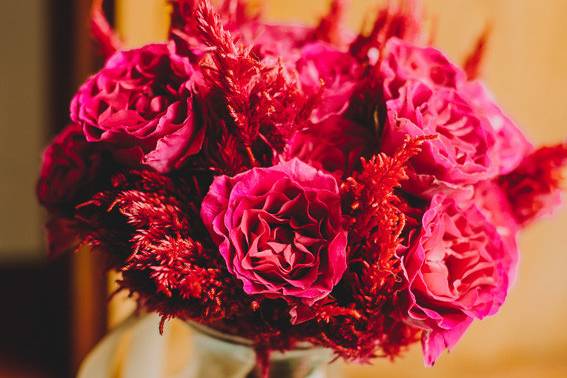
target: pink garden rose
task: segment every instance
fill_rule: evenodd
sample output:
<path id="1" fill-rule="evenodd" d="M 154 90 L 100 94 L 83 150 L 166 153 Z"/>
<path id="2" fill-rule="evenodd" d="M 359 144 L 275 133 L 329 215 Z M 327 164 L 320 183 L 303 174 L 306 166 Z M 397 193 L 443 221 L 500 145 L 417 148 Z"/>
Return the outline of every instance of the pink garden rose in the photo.
<path id="1" fill-rule="evenodd" d="M 510 280 L 509 283 L 512 284 L 516 281 L 517 271 L 516 272 L 517 265 L 518 237 L 521 227 L 514 218 L 514 212 L 510 203 L 505 193 L 496 181 L 485 181 L 474 186 L 474 200 L 478 208 L 490 223 L 494 226 L 502 241 L 506 251 L 513 251 L 509 254 L 512 263 L 510 269 L 509 276 Z"/>
<path id="2" fill-rule="evenodd" d="M 37 195 L 41 204 L 49 209 L 55 209 L 62 206 L 73 207 L 81 195 L 88 190 L 93 190 L 92 186 L 96 181 L 104 178 L 105 161 L 105 153 L 97 146 L 87 142 L 84 137 L 81 127 L 75 124 L 71 124 L 60 133 L 44 151 L 42 161 L 40 175 L 37 185 Z"/>
<path id="3" fill-rule="evenodd" d="M 462 84 L 460 90 L 478 115 L 484 117 L 488 122 L 496 136 L 493 150 L 496 161 L 499 167 L 499 174 L 507 174 L 514 170 L 533 149 L 532 145 L 519 127 L 503 111 L 497 104 L 490 92 L 482 82 L 478 81 L 475 81 Z"/>
<path id="4" fill-rule="evenodd" d="M 271 24 L 263 22 L 251 22 L 235 32 L 242 40 L 254 46 L 253 49 L 255 55 L 262 59 L 266 57 L 277 57 L 287 64 L 294 63 L 300 57 L 302 47 L 306 42 L 309 34 L 313 28 L 301 25 L 295 25 Z"/>
<path id="5" fill-rule="evenodd" d="M 268 168 L 255 168 L 233 177 L 222 176 L 216 177 L 202 203 L 201 216 L 217 244 L 229 271 L 242 281 L 245 292 L 252 295 L 263 295 L 269 298 L 283 298 L 291 302 L 310 305 L 326 297 L 341 278 L 346 269 L 346 255 L 347 233 L 343 228 L 340 198 L 337 183 L 334 177 L 318 170 L 296 159 Z"/>
<path id="6" fill-rule="evenodd" d="M 374 137 L 371 131 L 356 123 L 339 116 L 333 116 L 304 130 L 299 131 L 289 140 L 285 155 L 287 159 L 296 157 L 316 168 L 331 173 L 340 181 L 344 175 L 350 175 L 360 164 L 360 157 L 369 155 L 375 147 Z"/>
<path id="7" fill-rule="evenodd" d="M 438 137 L 425 145 L 423 151 L 413 162 L 414 167 L 418 174 L 431 175 L 442 181 L 457 184 L 470 184 L 493 177 L 497 174 L 497 167 L 491 158 L 491 153 L 495 144 L 495 137 L 485 118 L 477 116 L 471 106 L 457 91 L 446 88 L 433 89 L 422 82 L 410 82 L 399 90 L 400 97 L 387 102 L 388 120 L 383 133 L 383 147 L 385 151 L 391 152 L 402 143 L 406 136 L 434 135 Z"/>
<path id="8" fill-rule="evenodd" d="M 199 76 L 187 59 L 174 55 L 166 44 L 151 44 L 138 49 L 117 52 L 108 60 L 103 69 L 88 79 L 79 90 L 71 103 L 71 118 L 82 127 L 88 142 L 103 142 L 109 146 L 117 160 L 129 166 L 148 165 L 163 173 L 177 168 L 190 156 L 199 152 L 205 135 L 204 129 L 194 115 L 194 85 Z"/>
<path id="9" fill-rule="evenodd" d="M 464 71 L 450 62 L 441 52 L 435 49 L 418 47 L 393 38 L 385 48 L 385 54 L 380 69 L 384 77 L 383 87 L 388 116 L 383 135 L 383 149 L 390 152 L 408 135 L 437 135 L 437 139 L 428 143 L 422 154 L 413 161 L 417 175 L 431 176 L 441 182 L 460 185 L 476 183 L 513 170 L 531 149 L 531 145 L 516 125 L 499 108 L 486 88 L 480 83 L 467 81 Z"/>
<path id="10" fill-rule="evenodd" d="M 384 49 L 382 61 L 380 68 L 381 73 L 384 79 L 384 95 L 387 100 L 398 97 L 400 88 L 404 87 L 407 82 L 415 81 L 419 81 L 429 86 L 452 88 L 457 88 L 460 84 L 466 80 L 466 75 L 462 69 L 455 65 L 440 51 L 434 48 L 428 47 L 420 47 L 406 42 L 397 38 L 391 38 Z"/>
<path id="11" fill-rule="evenodd" d="M 353 56 L 328 44 L 320 42 L 305 46 L 301 52 L 301 56 L 296 65 L 303 91 L 308 97 L 321 96 L 320 104 L 311 115 L 311 121 L 315 123 L 320 122 L 330 116 L 341 114 L 346 110 L 362 73 L 362 68 Z"/>
<path id="12" fill-rule="evenodd" d="M 430 207 L 425 213 L 422 220 L 422 232 L 403 259 L 403 268 L 408 281 L 408 318 L 411 323 L 426 330 L 422 339 L 425 360 L 428 365 L 433 364 L 443 350 L 454 346 L 474 319 L 480 319 L 496 313 L 504 301 L 517 263 L 517 249 L 509 249 L 494 225 L 473 202 L 465 202 L 441 195 L 433 196 Z"/>
<path id="13" fill-rule="evenodd" d="M 277 57 L 288 63 L 294 63 L 301 55 L 301 50 L 307 45 L 311 43 L 329 43 L 340 48 L 348 48 L 350 42 L 354 39 L 354 35 L 348 29 L 344 28 L 340 25 L 332 25 L 330 31 L 327 25 L 315 27 L 291 23 L 273 23 L 256 20 L 253 20 L 230 30 L 240 41 L 254 46 L 253 51 L 257 57 L 262 58 L 269 56 Z M 324 37 L 325 42 L 321 41 Z M 333 29 L 334 26 L 338 28 Z"/>

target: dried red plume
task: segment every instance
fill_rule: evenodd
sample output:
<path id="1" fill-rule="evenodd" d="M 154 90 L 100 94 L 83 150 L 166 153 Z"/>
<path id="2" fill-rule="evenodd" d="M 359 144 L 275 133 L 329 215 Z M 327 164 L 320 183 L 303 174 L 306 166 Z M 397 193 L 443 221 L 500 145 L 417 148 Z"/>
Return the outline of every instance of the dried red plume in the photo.
<path id="1" fill-rule="evenodd" d="M 104 12 L 103 6 L 104 0 L 93 0 L 91 8 L 91 31 L 95 40 L 97 43 L 104 57 L 108 57 L 118 50 L 122 49 L 122 42 L 110 24 Z"/>
<path id="2" fill-rule="evenodd" d="M 465 60 L 463 67 L 466 73 L 469 80 L 473 80 L 477 78 L 481 75 L 482 65 L 486 53 L 488 42 L 492 32 L 492 28 L 490 24 L 489 24 L 478 38 L 475 46 L 468 56 Z"/>

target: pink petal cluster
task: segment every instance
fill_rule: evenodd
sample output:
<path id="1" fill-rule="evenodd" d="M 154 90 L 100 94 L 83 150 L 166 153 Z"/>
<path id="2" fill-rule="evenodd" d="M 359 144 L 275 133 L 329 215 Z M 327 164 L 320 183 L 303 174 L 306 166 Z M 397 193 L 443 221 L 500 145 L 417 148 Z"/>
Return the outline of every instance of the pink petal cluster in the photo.
<path id="1" fill-rule="evenodd" d="M 43 154 L 40 175 L 36 189 L 38 198 L 41 204 L 51 210 L 71 206 L 89 193 L 93 193 L 93 187 L 99 181 L 103 180 L 105 175 L 105 151 L 86 141 L 80 127 L 74 123 L 66 127 L 52 142 L 45 150 Z"/>
<path id="2" fill-rule="evenodd" d="M 473 184 L 512 171 L 532 147 L 520 130 L 501 110 L 481 83 L 468 81 L 463 70 L 453 64 L 438 50 L 428 47 L 419 47 L 394 38 L 387 44 L 381 70 L 384 77 L 384 93 L 388 114 L 383 140 L 383 150 L 392 151 L 406 135 L 436 135 L 437 139 L 431 142 L 420 157 L 415 160 L 413 165 L 418 175 L 429 176 L 441 182 L 460 185 Z"/>
<path id="3" fill-rule="evenodd" d="M 517 260 L 517 251 L 508 249 L 506 244 L 498 233 L 496 228 L 482 212 L 473 201 L 465 202 L 437 194 L 432 200 L 430 206 L 423 216 L 423 229 L 416 242 L 404 258 L 404 269 L 409 284 L 408 313 L 410 321 L 427 331 L 423 340 L 425 359 L 427 364 L 432 365 L 443 350 L 452 348 L 458 341 L 474 319 L 481 319 L 497 312 L 507 295 L 510 279 L 514 272 Z"/>
<path id="4" fill-rule="evenodd" d="M 430 47 L 421 47 L 394 37 L 386 44 L 380 69 L 383 75 L 383 89 L 387 113 L 381 148 L 391 152 L 409 135 L 415 137 L 429 135 L 436 136 L 411 163 L 412 173 L 410 182 L 403 185 L 408 191 L 430 198 L 430 204 L 421 221 L 422 232 L 403 259 L 403 266 L 408 278 L 409 321 L 426 330 L 422 340 L 426 363 L 432 365 L 443 350 L 453 347 L 473 321 L 495 313 L 506 297 L 509 284 L 515 279 L 518 248 L 516 240 L 520 228 L 513 216 L 513 211 L 503 191 L 493 180 L 516 169 L 532 147 L 518 127 L 500 108 L 482 83 L 468 80 L 464 71 L 455 65 L 440 51 Z"/>
<path id="5" fill-rule="evenodd" d="M 373 147 L 373 135 L 368 129 L 356 123 L 339 116 L 333 116 L 309 128 L 295 133 L 289 141 L 285 155 L 286 159 L 298 158 L 316 168 L 331 173 L 340 181 L 345 175 L 349 175 L 360 166 L 360 157 L 371 154 Z"/>
<path id="6" fill-rule="evenodd" d="M 204 138 L 204 128 L 199 124 L 194 111 L 194 88 L 200 74 L 193 68 L 188 59 L 172 53 L 167 44 L 153 44 L 137 49 L 117 52 L 106 62 L 105 67 L 86 81 L 81 87 L 73 99 L 71 106 L 71 119 L 81 126 L 88 142 L 102 142 L 111 146 L 116 159 L 130 166 L 147 165 L 161 172 L 166 172 L 178 167 L 190 156 L 199 152 Z"/>
<path id="7" fill-rule="evenodd" d="M 235 31 L 246 41 L 254 45 L 253 50 L 260 58 L 273 57 L 277 57 L 287 64 L 292 64 L 299 59 L 303 46 L 308 43 L 309 39 L 310 28 L 303 25 L 287 25 L 271 24 L 263 22 L 253 22 Z"/>
<path id="8" fill-rule="evenodd" d="M 311 113 L 311 122 L 318 123 L 330 116 L 343 113 L 348 107 L 363 70 L 353 56 L 327 44 L 319 42 L 307 45 L 301 50 L 301 58 L 297 61 L 296 66 L 303 91 L 309 96 L 317 96 L 321 98 L 320 105 Z"/>
<path id="9" fill-rule="evenodd" d="M 219 244 L 219 250 L 226 262 L 228 270 L 242 281 L 245 292 L 252 295 L 261 294 L 269 297 L 296 300 L 309 305 L 327 296 L 341 278 L 346 268 L 346 255 L 347 233 L 342 227 L 341 206 L 337 183 L 333 176 L 319 171 L 296 159 L 268 168 L 256 168 L 233 177 L 220 176 L 215 179 L 202 203 L 201 216 Z"/>

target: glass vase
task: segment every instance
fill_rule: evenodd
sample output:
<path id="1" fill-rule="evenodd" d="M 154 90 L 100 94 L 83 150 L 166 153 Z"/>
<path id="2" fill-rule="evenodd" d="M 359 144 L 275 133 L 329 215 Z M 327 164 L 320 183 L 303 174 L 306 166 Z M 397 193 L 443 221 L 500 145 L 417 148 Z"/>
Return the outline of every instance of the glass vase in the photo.
<path id="1" fill-rule="evenodd" d="M 192 342 L 192 352 L 184 370 L 174 378 L 262 378 L 262 369 L 257 365 L 256 354 L 249 340 L 234 336 L 224 334 L 207 327 L 191 323 L 190 325 L 193 330 L 191 338 Z M 329 364 L 333 357 L 329 350 L 308 345 L 302 345 L 295 349 L 285 352 L 271 352 L 269 360 L 269 378 L 335 378 L 339 376 L 336 372 L 332 373 Z"/>

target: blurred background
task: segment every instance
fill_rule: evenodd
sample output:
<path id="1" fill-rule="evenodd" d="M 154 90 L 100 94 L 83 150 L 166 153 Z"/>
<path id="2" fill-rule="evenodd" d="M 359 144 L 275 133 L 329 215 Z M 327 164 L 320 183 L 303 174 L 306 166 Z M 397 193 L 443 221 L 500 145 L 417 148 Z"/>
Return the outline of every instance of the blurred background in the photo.
<path id="1" fill-rule="evenodd" d="M 36 204 L 34 189 L 41 151 L 51 137 L 67 123 L 69 98 L 80 82 L 101 64 L 89 39 L 88 18 L 90 0 L 0 0 L 0 40 L 2 48 L 0 63 L 0 378 L 71 377 L 89 349 L 132 308 L 121 297 L 107 303 L 108 285 L 98 260 L 92 254 L 80 253 L 51 262 L 46 260 L 42 230 L 43 213 Z M 346 377 L 496 377 L 500 378 L 547 377 L 567 377 L 567 212 L 565 208 L 552 219 L 542 221 L 528 229 L 521 237 L 522 257 L 518 281 L 500 315 L 475 324 L 451 354 L 443 356 L 434 369 L 424 369 L 418 344 L 402 359 L 393 364 L 387 361 L 378 361 L 372 366 L 343 366 Z M 458 62 L 466 55 L 489 22 L 493 30 L 484 67 L 484 77 L 502 105 L 537 144 L 554 143 L 567 137 L 567 31 L 564 18 L 567 13 L 567 0 L 424 0 L 427 16 L 436 24 L 436 44 Z M 105 2 L 106 12 L 129 46 L 162 39 L 168 26 L 164 0 L 116 0 Z M 328 0 L 265 0 L 266 15 L 271 20 L 314 23 L 326 11 Z M 380 0 L 352 0 L 347 19 L 350 27 L 357 30 L 365 17 L 377 8 Z"/>

